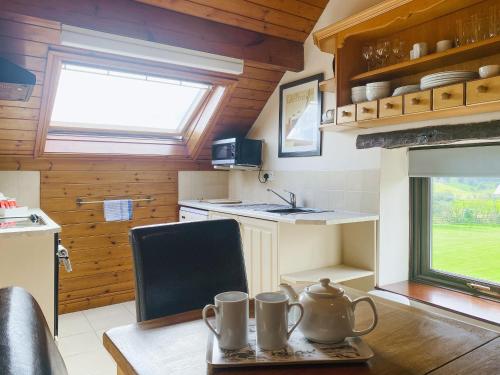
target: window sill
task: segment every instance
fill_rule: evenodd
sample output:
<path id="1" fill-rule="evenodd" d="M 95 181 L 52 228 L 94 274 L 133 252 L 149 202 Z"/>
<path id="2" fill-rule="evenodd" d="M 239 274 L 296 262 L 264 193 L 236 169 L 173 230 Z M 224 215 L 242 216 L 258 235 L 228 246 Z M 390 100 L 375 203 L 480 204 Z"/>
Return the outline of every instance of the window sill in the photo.
<path id="1" fill-rule="evenodd" d="M 377 289 L 383 290 L 405 296 L 413 300 L 459 314 L 488 323 L 500 325 L 500 303 L 463 293 L 425 284 L 409 281 L 405 281 L 378 287 Z"/>

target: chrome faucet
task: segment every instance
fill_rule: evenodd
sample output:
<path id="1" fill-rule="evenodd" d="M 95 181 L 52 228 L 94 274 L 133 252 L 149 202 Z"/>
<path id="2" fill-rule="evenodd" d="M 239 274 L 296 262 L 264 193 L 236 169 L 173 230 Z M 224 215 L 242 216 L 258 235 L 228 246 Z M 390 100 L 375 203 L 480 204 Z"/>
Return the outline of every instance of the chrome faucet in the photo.
<path id="1" fill-rule="evenodd" d="M 289 193 L 290 197 L 290 200 L 289 200 L 285 198 L 281 195 L 272 189 L 268 188 L 267 187 L 267 191 L 273 193 L 286 202 L 293 208 L 296 208 L 296 195 L 292 192 L 285 190 L 284 191 L 288 193 Z"/>

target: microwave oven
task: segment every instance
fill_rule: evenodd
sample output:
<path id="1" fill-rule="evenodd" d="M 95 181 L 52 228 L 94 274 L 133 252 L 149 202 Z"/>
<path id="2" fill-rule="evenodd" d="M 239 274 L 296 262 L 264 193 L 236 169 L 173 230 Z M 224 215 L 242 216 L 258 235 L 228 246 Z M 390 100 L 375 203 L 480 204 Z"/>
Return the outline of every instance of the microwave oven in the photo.
<path id="1" fill-rule="evenodd" d="M 262 147 L 263 141 L 243 138 L 230 138 L 214 141 L 212 144 L 212 165 L 220 167 L 249 167 L 253 168 L 260 167 L 262 160 Z"/>

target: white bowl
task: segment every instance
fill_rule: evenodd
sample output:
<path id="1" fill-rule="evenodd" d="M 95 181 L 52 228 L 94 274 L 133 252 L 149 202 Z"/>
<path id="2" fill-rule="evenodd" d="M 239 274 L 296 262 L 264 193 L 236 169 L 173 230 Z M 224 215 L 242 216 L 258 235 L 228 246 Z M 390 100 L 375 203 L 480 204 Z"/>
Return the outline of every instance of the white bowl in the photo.
<path id="1" fill-rule="evenodd" d="M 351 99 L 354 104 L 356 104 L 362 102 L 367 101 L 366 92 L 366 86 L 356 86 L 351 89 Z"/>
<path id="2" fill-rule="evenodd" d="M 486 78 L 498 75 L 500 74 L 500 65 L 486 65 L 488 66 L 483 66 L 479 68 L 479 74 L 481 78 Z"/>
<path id="3" fill-rule="evenodd" d="M 386 87 L 390 87 L 390 82 L 388 81 L 379 81 L 381 82 L 377 82 L 369 83 L 366 85 L 367 89 L 372 88 Z"/>
<path id="4" fill-rule="evenodd" d="M 383 87 L 381 88 L 367 88 L 366 96 L 369 101 L 384 98 L 390 96 L 390 87 Z"/>
<path id="5" fill-rule="evenodd" d="M 405 94 L 415 92 L 420 90 L 420 85 L 416 84 L 418 85 L 407 85 L 396 88 L 393 93 L 392 96 L 396 96 Z"/>
<path id="6" fill-rule="evenodd" d="M 355 104 L 367 101 L 368 100 L 366 95 L 360 95 L 358 96 L 352 95 L 351 98 L 353 104 Z"/>

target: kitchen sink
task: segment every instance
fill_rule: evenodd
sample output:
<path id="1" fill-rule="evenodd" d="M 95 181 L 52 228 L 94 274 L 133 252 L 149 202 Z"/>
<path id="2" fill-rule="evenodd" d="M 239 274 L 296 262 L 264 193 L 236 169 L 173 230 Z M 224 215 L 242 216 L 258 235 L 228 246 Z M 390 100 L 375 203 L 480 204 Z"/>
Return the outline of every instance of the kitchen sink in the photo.
<path id="1" fill-rule="evenodd" d="M 283 208 L 266 210 L 266 212 L 272 213 L 285 214 L 305 213 L 312 213 L 316 212 L 315 210 L 298 208 L 293 208 L 289 207 L 291 208 Z"/>

